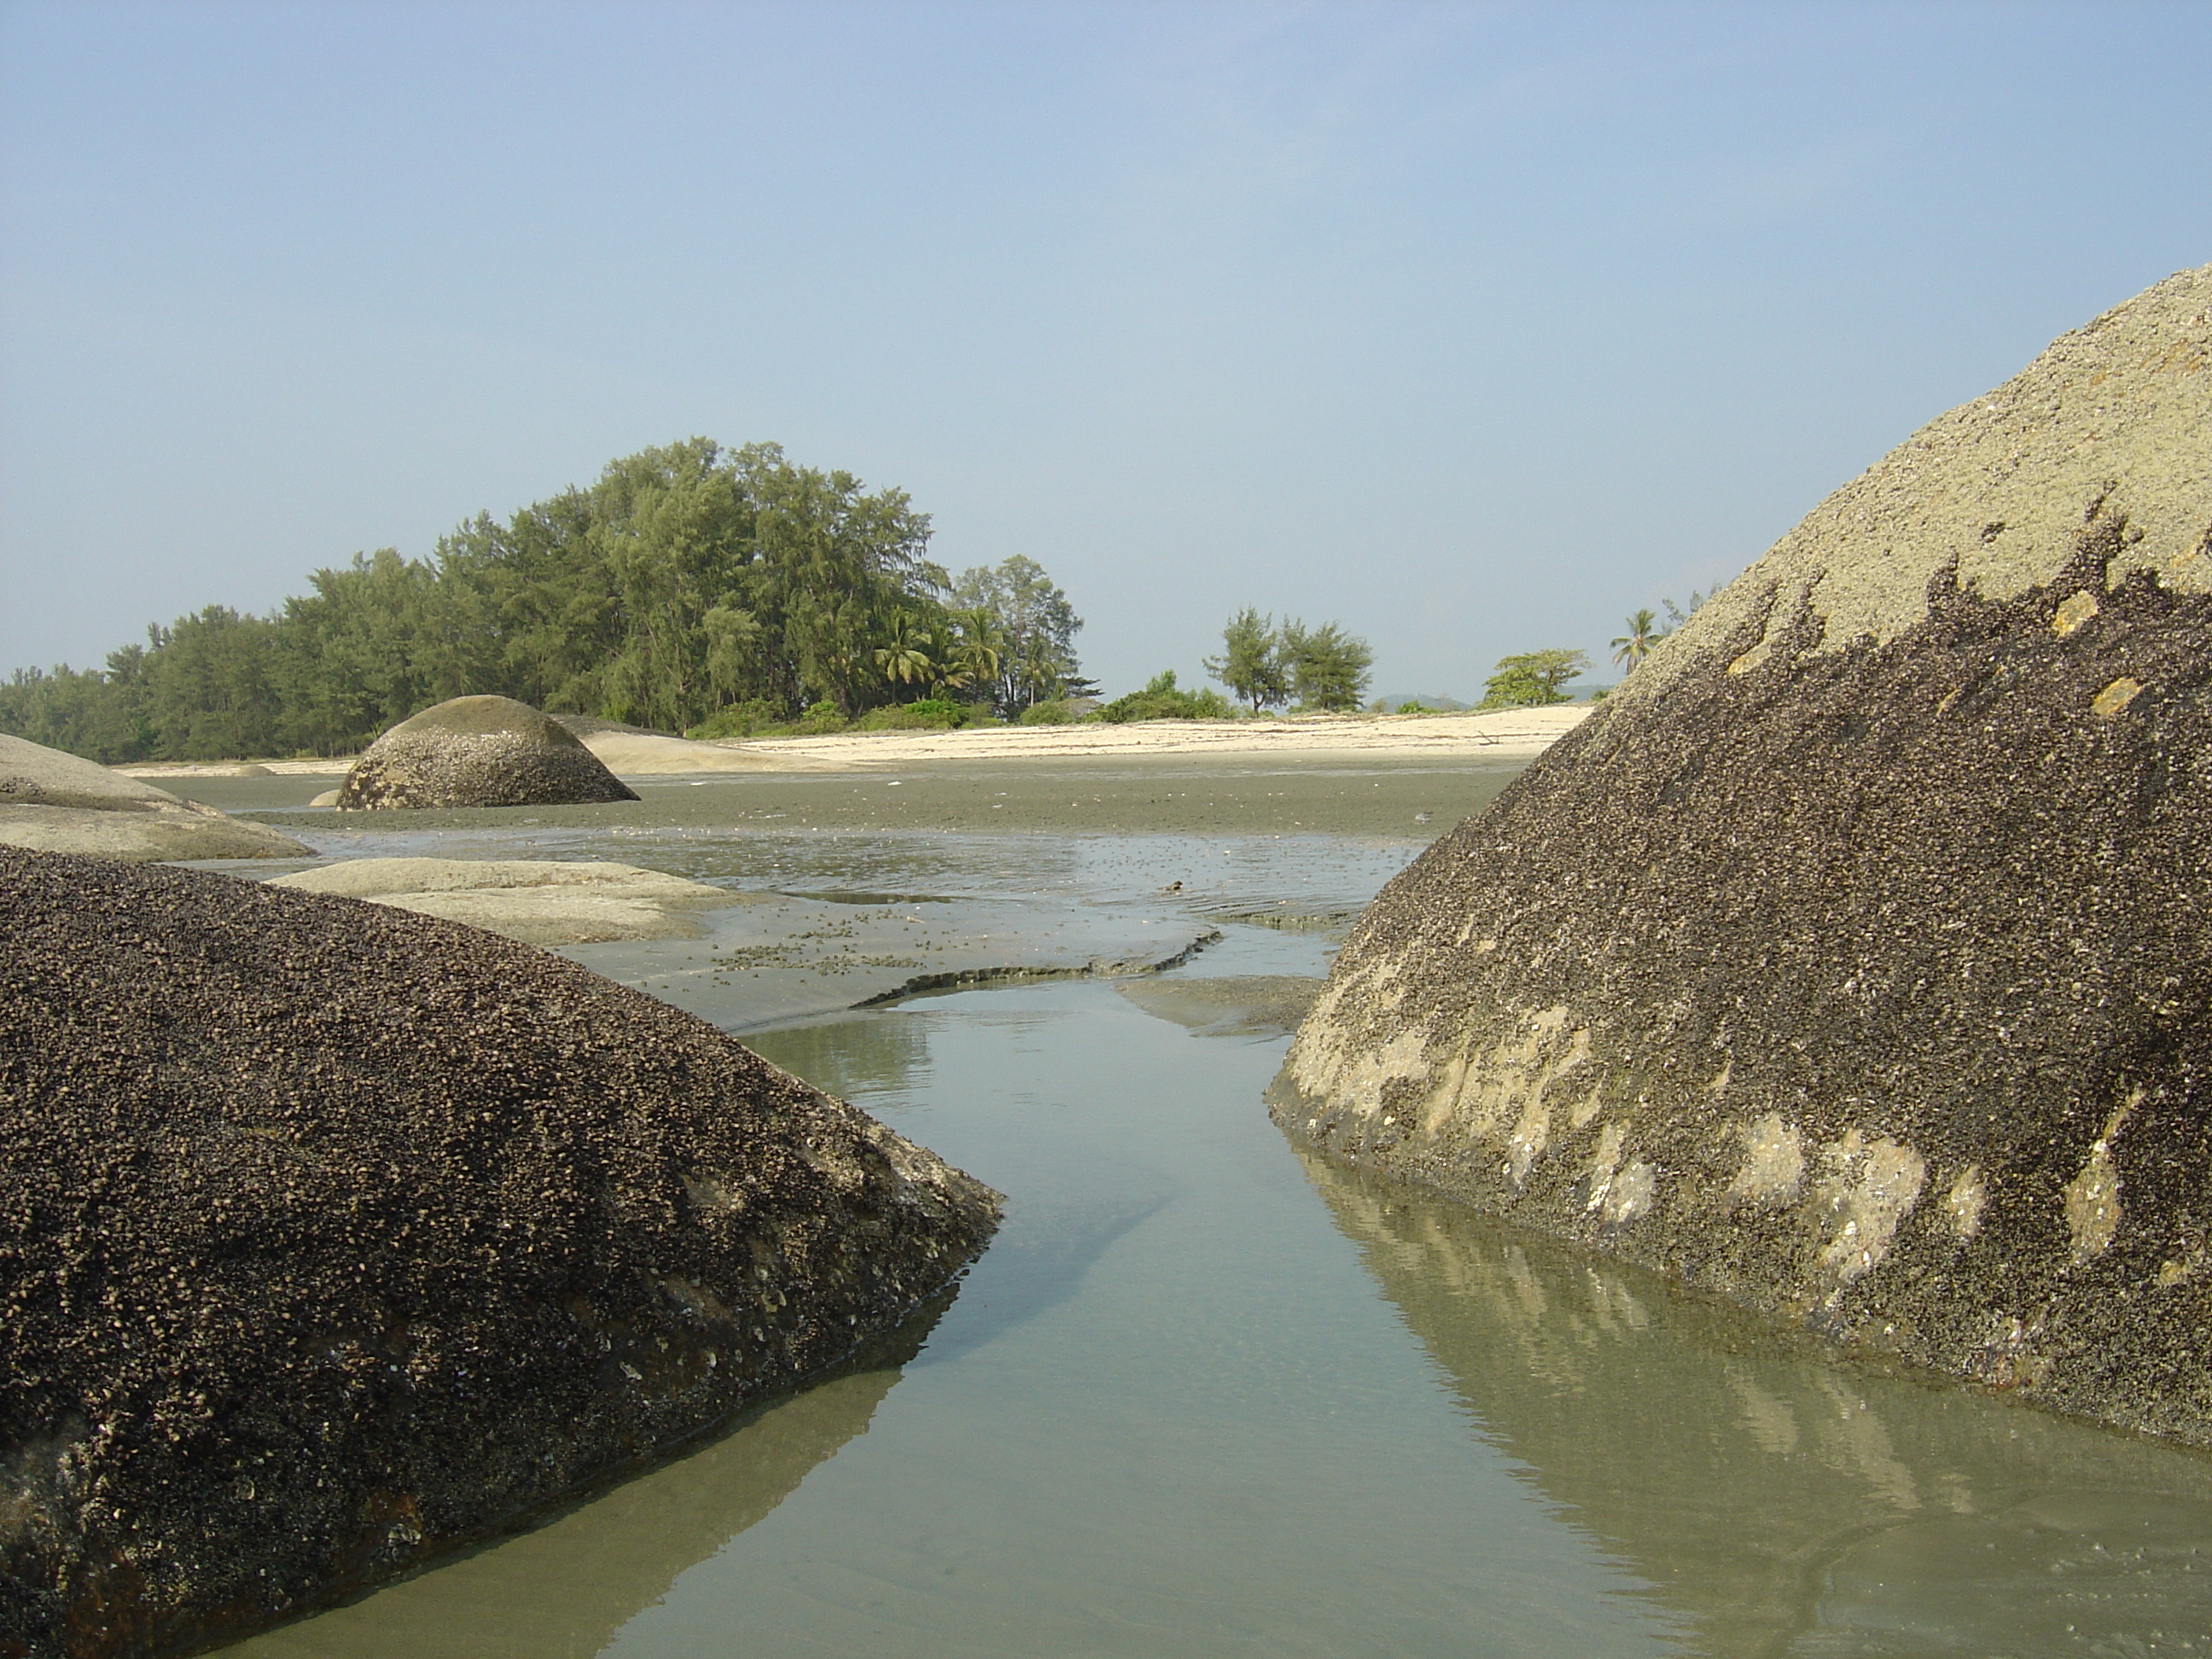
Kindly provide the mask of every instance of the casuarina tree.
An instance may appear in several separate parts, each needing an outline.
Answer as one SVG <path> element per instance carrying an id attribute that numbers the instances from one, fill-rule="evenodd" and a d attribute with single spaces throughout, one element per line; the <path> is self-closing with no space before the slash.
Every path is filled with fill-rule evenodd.
<path id="1" fill-rule="evenodd" d="M 1334 622 L 1309 630 L 1300 621 L 1285 621 L 1280 634 L 1279 653 L 1289 675 L 1291 692 L 1300 708 L 1341 713 L 1358 708 L 1364 700 L 1370 678 L 1373 653 L 1365 640 L 1348 635 Z"/>
<path id="2" fill-rule="evenodd" d="M 1203 659 L 1206 670 L 1239 700 L 1249 703 L 1255 715 L 1269 707 L 1279 707 L 1289 696 L 1290 681 L 1273 617 L 1248 606 L 1233 616 L 1223 630 L 1224 650 L 1219 657 Z"/>

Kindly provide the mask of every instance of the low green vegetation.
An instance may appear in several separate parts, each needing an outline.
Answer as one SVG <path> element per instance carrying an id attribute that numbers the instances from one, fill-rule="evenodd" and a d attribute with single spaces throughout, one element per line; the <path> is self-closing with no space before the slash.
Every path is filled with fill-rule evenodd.
<path id="1" fill-rule="evenodd" d="M 1346 712 L 1362 706 L 1371 675 L 1374 652 L 1364 640 L 1348 635 L 1334 622 L 1310 629 L 1299 620 L 1287 618 L 1278 626 L 1272 617 L 1249 606 L 1233 616 L 1224 629 L 1224 653 L 1205 660 L 1206 670 L 1256 714 L 1291 702 L 1303 710 Z"/>
<path id="2" fill-rule="evenodd" d="M 706 720 L 685 729 L 683 736 L 702 741 L 740 739 L 758 735 L 789 734 L 792 723 L 783 712 L 763 699 L 750 699 L 720 708 Z M 836 705 L 825 705 L 834 713 Z"/>
<path id="3" fill-rule="evenodd" d="M 1178 687 L 1175 671 L 1170 669 L 1156 675 L 1145 687 L 1104 704 L 1095 712 L 1097 720 L 1116 724 L 1158 720 L 1223 720 L 1234 718 L 1236 711 L 1219 693 L 1209 687 L 1193 691 Z"/>
<path id="4" fill-rule="evenodd" d="M 597 482 L 522 509 L 503 521 L 482 514 L 441 539 L 428 560 L 382 551 L 310 574 L 308 590 L 264 617 L 210 605 L 111 654 L 102 670 L 19 670 L 0 689 L 0 729 L 105 762 L 349 751 L 422 707 L 457 696 L 493 691 L 550 710 L 715 737 L 838 730 L 878 709 L 938 702 L 958 707 L 961 719 L 1017 717 L 1033 705 L 1088 693 L 1072 643 L 1082 623 L 1039 564 L 1019 556 L 953 578 L 926 557 L 930 522 L 898 489 L 866 489 L 851 473 L 797 465 L 772 443 L 733 449 L 695 438 L 610 462 Z M 902 718 L 926 725 L 953 717 L 922 713 Z"/>
<path id="5" fill-rule="evenodd" d="M 951 730 L 975 722 L 981 713 L 977 705 L 943 697 L 931 697 L 904 704 L 886 704 L 870 710 L 854 723 L 855 729 L 873 731 L 924 730 Z"/>

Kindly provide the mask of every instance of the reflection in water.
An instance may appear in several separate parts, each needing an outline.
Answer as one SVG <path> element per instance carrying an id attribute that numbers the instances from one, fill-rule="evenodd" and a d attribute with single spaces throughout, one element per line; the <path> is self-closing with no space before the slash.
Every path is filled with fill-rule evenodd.
<path id="1" fill-rule="evenodd" d="M 1008 1194 L 1007 1220 L 870 1433 L 622 1632 L 607 1659 L 892 1655 L 900 1659 L 1152 1659 L 1248 1655 L 1275 1659 L 1451 1659 L 1489 1652 L 1526 1659 L 1657 1659 L 1677 1621 L 1632 1599 L 1641 1587 L 1547 1514 L 1503 1455 L 1479 1441 L 1328 1218 L 1256 1101 L 1281 1042 L 1206 1040 L 1139 1012 L 1108 986 L 1078 982 L 963 994 L 823 1027 L 864 1052 L 900 1024 L 922 1034 L 928 1049 L 907 1089 L 863 1103 Z M 1310 937 L 1270 934 L 1279 969 L 1306 959 Z M 760 1043 L 779 1062 L 803 1063 L 776 1033 Z"/>
<path id="2" fill-rule="evenodd" d="M 1086 1200 L 1030 1204 L 1011 1214 L 987 1252 L 988 1273 L 957 1319 L 950 1320 L 914 1364 L 941 1364 L 975 1348 L 1076 1296 L 1085 1274 L 1117 1240 L 1141 1225 L 1169 1200 L 1165 1192 L 1105 1194 Z"/>
<path id="3" fill-rule="evenodd" d="M 935 1332 L 918 1364 L 944 1364 L 1076 1295 L 1086 1271 L 1119 1239 L 1158 1212 L 1171 1196 L 1171 1184 L 1143 1165 L 1093 1158 L 1073 1170 L 1036 1170 L 1011 1194 L 1004 1218 L 955 1313 Z M 814 1085 L 872 1112 L 894 1112 L 900 1103 L 927 1091 L 939 1080 L 931 1062 L 931 1024 L 925 1018 L 848 1018 L 747 1035 L 747 1042 L 764 1057 Z M 982 1018 L 1005 1038 L 1012 1052 L 1034 1060 L 1062 1045 L 1066 1035 L 1059 1024 L 1018 1014 Z M 1004 1089 L 1008 1079 L 970 1080 L 965 1086 Z"/>
<path id="4" fill-rule="evenodd" d="M 316 1618 L 274 1631 L 224 1651 L 246 1659 L 588 1659 L 602 1651 L 630 1618 L 664 1595 L 678 1577 L 774 1510 L 810 1472 L 862 1432 L 943 1308 L 941 1302 L 856 1367 L 748 1417 L 739 1427 L 690 1454 L 623 1485 L 548 1523 Z"/>
<path id="5" fill-rule="evenodd" d="M 842 1014 L 832 1019 L 745 1034 L 744 1042 L 764 1058 L 830 1094 L 871 1111 L 927 1079 L 929 1046 L 923 1028 L 911 1021 L 880 1019 L 858 1022 Z"/>
<path id="6" fill-rule="evenodd" d="M 1873 1374 L 1578 1254 L 1510 1235 L 1453 1206 L 1297 1160 L 1258 1103 L 1282 1047 L 1222 1012 L 1325 966 L 1327 936 L 1233 923 L 1191 969 L 1147 982 L 1141 1001 L 1085 981 L 956 994 L 749 1036 L 767 1056 L 878 1115 L 1008 1194 L 1008 1218 L 917 1359 L 901 1352 L 778 1405 L 737 1432 L 526 1535 L 236 1650 L 256 1659 L 840 1659 L 877 1652 L 902 1659 L 1265 1656 L 1269 1659 L 1630 1659 L 2211 1653 L 2212 1462 L 1966 1393 Z M 656 842 L 714 879 L 882 894 L 1061 893 L 1073 902 L 1155 906 L 1170 878 L 1206 902 L 1249 889 L 1322 908 L 1334 891 L 1379 883 L 1397 854 L 1326 843 L 862 838 L 739 839 Z"/>
<path id="7" fill-rule="evenodd" d="M 1306 1158 L 1307 1172 L 1390 1299 L 1445 1370 L 1485 1438 L 1524 1462 L 1530 1482 L 1695 1621 L 1705 1648 L 1720 1656 L 2129 1654 L 2212 1650 L 2212 1465 L 2202 1456 L 2067 1421 L 1956 1388 L 1843 1366 L 1803 1345 L 1582 1255 L 1503 1230 L 1472 1212 Z"/>

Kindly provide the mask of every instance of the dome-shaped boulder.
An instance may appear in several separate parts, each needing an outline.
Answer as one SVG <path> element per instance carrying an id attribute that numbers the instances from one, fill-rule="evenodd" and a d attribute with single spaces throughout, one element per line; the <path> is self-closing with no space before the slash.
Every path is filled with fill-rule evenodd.
<path id="1" fill-rule="evenodd" d="M 42 851 L 70 853 L 134 862 L 230 859 L 313 857 L 314 850 L 260 824 L 243 821 L 77 756 L 0 733 L 0 843 Z"/>
<path id="2" fill-rule="evenodd" d="M 1935 422 L 1825 502 L 1634 672 L 1603 709 L 1392 882 L 1355 927 L 1273 1091 L 1278 1121 L 1328 1156 L 1405 1177 L 1839 1338 L 2117 1424 L 2212 1445 L 2212 268 L 2179 274 L 2053 344 L 2014 380 Z"/>
<path id="3" fill-rule="evenodd" d="M 185 1652 L 362 1589 L 531 1517 L 840 1361 L 939 1295 L 987 1238 L 995 1217 L 989 1189 L 694 1018 L 549 953 L 462 926 L 381 906 L 211 874 L 0 849 L 0 1654 L 131 1656 Z"/>
<path id="4" fill-rule="evenodd" d="M 418 713 L 386 731 L 353 763 L 335 803 L 340 810 L 520 806 L 601 803 L 638 799 L 574 733 L 549 716 L 511 698 L 473 695 L 450 700 Z"/>

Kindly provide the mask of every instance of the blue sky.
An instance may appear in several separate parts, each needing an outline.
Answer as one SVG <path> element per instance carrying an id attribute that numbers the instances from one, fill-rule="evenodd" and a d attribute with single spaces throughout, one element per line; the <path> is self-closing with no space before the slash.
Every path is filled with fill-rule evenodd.
<path id="1" fill-rule="evenodd" d="M 1380 689 L 1474 694 L 1499 654 L 1558 644 L 1601 653 L 1627 611 L 1733 575 L 1825 494 L 1929 417 L 2010 374 L 2054 336 L 2176 269 L 2212 261 L 2212 4 L 0 4 L 0 665 L 95 661 L 156 621 L 214 602 L 260 611 L 360 549 L 422 555 L 453 524 L 588 481 L 608 458 L 690 434 L 781 441 L 796 459 L 906 488 L 936 522 L 935 556 L 955 569 L 1022 552 L 1044 562 L 1085 617 L 1085 662 L 1112 691 L 1171 665 L 1189 679 L 1239 605 L 1340 622 L 1376 645 Z"/>

